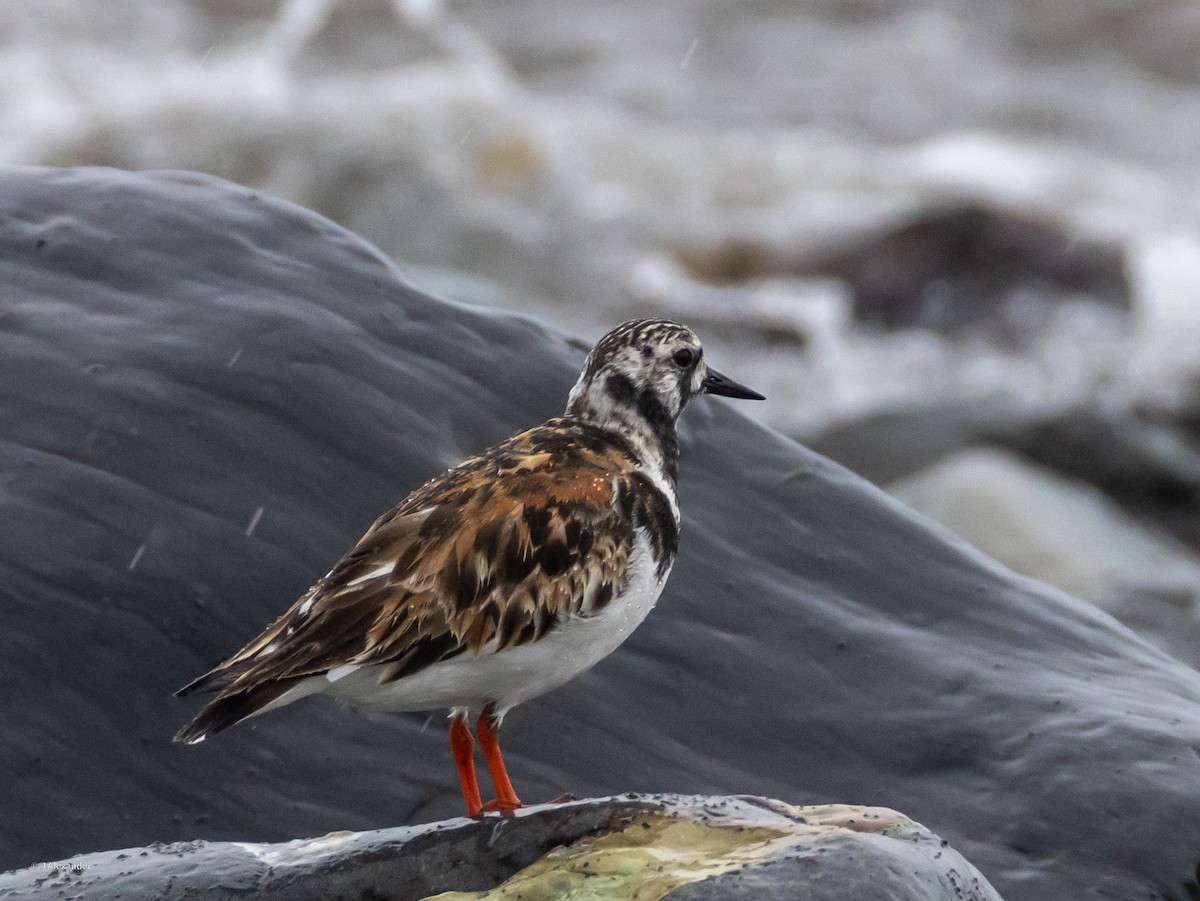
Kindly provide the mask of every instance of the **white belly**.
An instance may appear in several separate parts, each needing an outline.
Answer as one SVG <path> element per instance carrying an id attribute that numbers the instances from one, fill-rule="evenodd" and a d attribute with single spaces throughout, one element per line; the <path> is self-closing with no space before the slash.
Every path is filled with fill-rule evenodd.
<path id="1" fill-rule="evenodd" d="M 380 667 L 365 667 L 343 674 L 331 673 L 337 680 L 330 682 L 326 676 L 315 677 L 303 693 L 320 692 L 371 708 L 404 711 L 461 707 L 477 712 L 491 702 L 499 716 L 517 704 L 558 687 L 612 653 L 647 616 L 660 595 L 668 573 L 658 579 L 649 541 L 639 532 L 631 559 L 627 589 L 593 617 L 568 617 L 538 641 L 496 652 L 486 649 L 478 655 L 464 653 L 391 683 L 379 685 Z"/>

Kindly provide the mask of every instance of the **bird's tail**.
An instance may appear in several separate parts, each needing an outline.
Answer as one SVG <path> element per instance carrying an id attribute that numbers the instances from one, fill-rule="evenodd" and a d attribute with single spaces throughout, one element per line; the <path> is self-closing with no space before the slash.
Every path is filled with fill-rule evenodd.
<path id="1" fill-rule="evenodd" d="M 301 679 L 285 679 L 246 685 L 229 684 L 232 680 L 226 674 L 215 671 L 203 676 L 176 692 L 177 697 L 198 690 L 218 690 L 219 694 L 207 704 L 195 718 L 175 735 L 174 741 L 189 744 L 199 743 L 208 736 L 224 730 L 247 718 L 268 709 L 285 694 L 292 690 Z"/>

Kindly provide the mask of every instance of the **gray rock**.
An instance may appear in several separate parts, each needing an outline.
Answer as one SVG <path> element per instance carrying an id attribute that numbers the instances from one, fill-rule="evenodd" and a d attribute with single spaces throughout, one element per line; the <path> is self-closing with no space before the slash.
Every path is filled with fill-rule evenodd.
<path id="1" fill-rule="evenodd" d="M 973 448 L 953 453 L 920 472 L 888 486 L 888 492 L 942 524 L 1016 572 L 1044 581 L 1099 606 L 1169 653 L 1192 666 L 1200 665 L 1200 558 L 1166 532 L 1129 515 L 1096 488 L 1058 475 L 999 448 Z"/>
<path id="2" fill-rule="evenodd" d="M 1167 528 L 1194 547 L 1200 548 L 1200 439 L 1200 421 L 1190 409 L 1174 412 L 1127 408 L 1106 409 L 1082 406 L 1021 424 L 994 425 L 988 432 L 993 441 L 1014 448 L 1033 460 L 1096 486 L 1134 513 Z"/>
<path id="3" fill-rule="evenodd" d="M 628 796 L 522 809 L 513 819 L 493 816 L 363 833 L 344 832 L 277 845 L 201 841 L 93 854 L 0 876 L 0 899 L 50 900 L 68 896 L 129 901 L 168 901 L 199 896 L 216 900 L 246 898 L 330 901 L 338 899 L 415 899 L 437 894 L 439 901 L 474 901 L 482 896 L 552 901 L 585 889 L 593 897 L 718 901 L 722 899 L 859 899 L 863 901 L 999 901 L 999 895 L 967 861 L 928 830 L 892 810 L 837 805 L 798 807 L 754 797 Z"/>
<path id="4" fill-rule="evenodd" d="M 938 203 L 820 249 L 783 257 L 776 248 L 744 240 L 727 241 L 711 248 L 681 248 L 679 259 L 690 276 L 706 284 L 734 284 L 776 277 L 836 278 L 847 284 L 855 320 L 878 329 L 925 329 L 944 334 L 983 330 L 1017 344 L 1038 333 L 1055 307 L 1070 302 L 1089 302 L 1128 312 L 1131 308 L 1131 287 L 1125 272 L 1124 251 L 1119 242 L 1084 239 L 1058 221 L 976 201 L 972 203 Z"/>
<path id="5" fill-rule="evenodd" d="M 461 807 L 440 719 L 347 712 L 325 702 L 301 703 L 193 748 L 168 742 L 192 709 L 169 694 L 275 617 L 395 499 L 462 456 L 560 410 L 584 354 L 569 342 L 526 320 L 440 303 L 418 293 L 369 245 L 311 213 L 199 175 L 8 169 L 0 173 L 0 712 L 6 735 L 0 746 L 0 866 L 22 866 L 96 849 L 195 839 L 265 841 L 442 819 Z M 685 522 L 680 559 L 658 609 L 619 652 L 567 687 L 516 710 L 506 722 L 506 758 L 525 801 L 641 790 L 718 794 L 747 792 L 801 803 L 867 802 L 905 811 L 960 849 L 1010 901 L 1098 896 L 1186 898 L 1195 893 L 1200 843 L 1200 677 L 1085 603 L 1011 573 L 853 475 L 717 402 L 689 410 L 680 483 Z"/>
<path id="6" fill-rule="evenodd" d="M 932 209 L 819 261 L 809 263 L 814 272 L 842 277 L 853 287 L 855 317 L 862 323 L 883 328 L 923 328 L 948 334 L 980 323 L 1001 327 L 1018 339 L 1036 327 L 1037 312 L 1064 301 L 1083 299 L 1125 310 L 1131 308 L 1130 286 L 1124 270 L 1123 251 L 1118 243 L 1083 240 L 1051 221 L 977 204 Z"/>
<path id="7" fill-rule="evenodd" d="M 874 412 L 841 420 L 799 438 L 810 448 L 828 456 L 880 485 L 910 476 L 961 450 L 987 444 L 1015 450 L 1027 459 L 1098 488 L 1132 514 L 1169 531 L 1195 548 L 1200 547 L 1200 414 L 1187 406 L 1178 410 L 1121 406 L 1079 405 L 1043 414 L 1021 409 L 1008 402 L 974 405 L 947 403 Z"/>
<path id="8" fill-rule="evenodd" d="M 913 475 L 949 455 L 978 443 L 997 428 L 1014 429 L 1029 422 L 1030 416 L 1021 416 L 1010 408 L 999 404 L 944 403 L 912 408 L 906 407 L 871 412 L 844 418 L 798 437 L 808 448 L 832 459 L 880 486 Z"/>

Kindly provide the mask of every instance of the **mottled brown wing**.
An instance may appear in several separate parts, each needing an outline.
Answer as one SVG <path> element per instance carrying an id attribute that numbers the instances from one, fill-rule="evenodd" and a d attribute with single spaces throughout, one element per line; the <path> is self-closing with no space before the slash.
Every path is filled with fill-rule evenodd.
<path id="1" fill-rule="evenodd" d="M 261 694 L 260 709 L 302 678 L 348 664 L 386 664 L 385 680 L 400 679 L 440 660 L 463 653 L 490 653 L 537 640 L 566 614 L 589 615 L 601 610 L 618 592 L 628 568 L 634 537 L 630 514 L 646 487 L 619 448 L 572 444 L 542 451 L 534 429 L 428 483 L 375 523 L 352 550 L 277 621 L 230 659 L 185 689 L 220 688 L 222 696 Z"/>

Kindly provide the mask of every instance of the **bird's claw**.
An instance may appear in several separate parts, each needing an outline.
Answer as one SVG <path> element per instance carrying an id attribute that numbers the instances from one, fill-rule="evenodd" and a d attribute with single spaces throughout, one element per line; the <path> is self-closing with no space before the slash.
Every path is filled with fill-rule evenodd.
<path id="1" fill-rule="evenodd" d="M 495 799 L 484 804 L 480 810 L 480 814 L 495 812 L 499 812 L 502 816 L 510 817 L 514 815 L 514 811 L 525 806 L 518 799 L 515 804 L 511 803 L 502 803 L 500 799 Z"/>
<path id="2" fill-rule="evenodd" d="M 527 806 L 517 800 L 515 804 L 511 803 L 504 803 L 498 798 L 482 805 L 477 816 L 481 816 L 486 813 L 498 812 L 503 816 L 509 817 L 513 816 L 516 810 Z M 568 793 L 564 793 L 546 803 L 553 805 L 567 803 L 575 800 L 575 795 Z"/>

